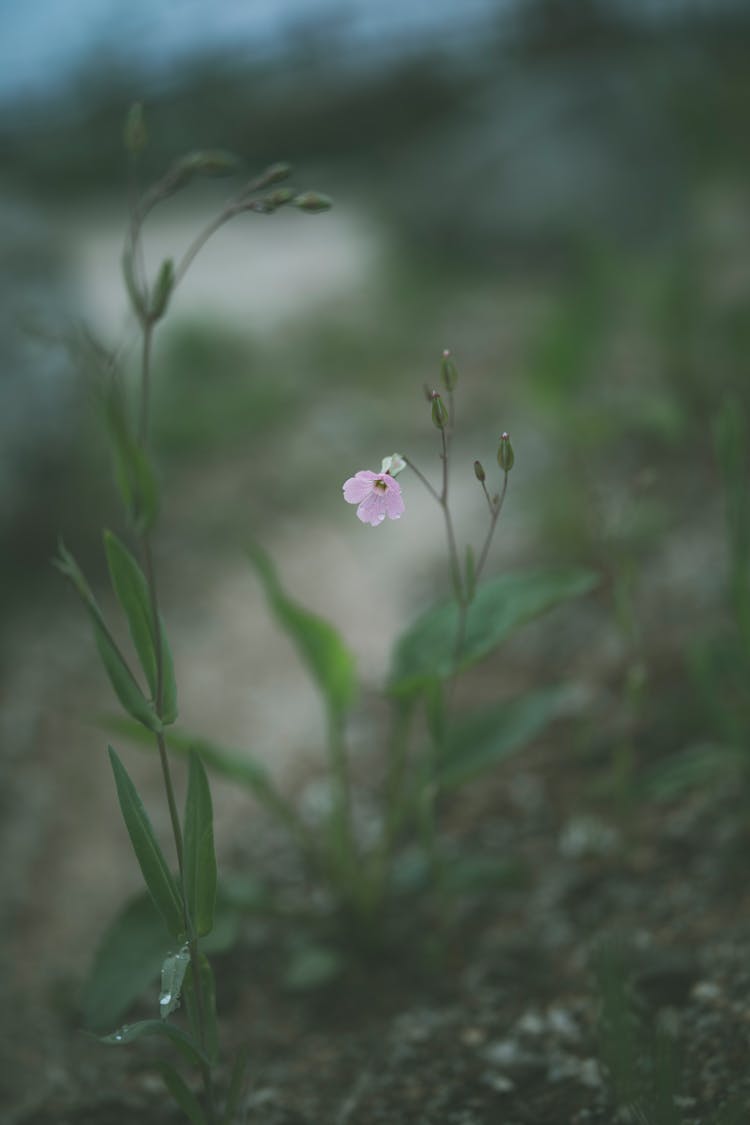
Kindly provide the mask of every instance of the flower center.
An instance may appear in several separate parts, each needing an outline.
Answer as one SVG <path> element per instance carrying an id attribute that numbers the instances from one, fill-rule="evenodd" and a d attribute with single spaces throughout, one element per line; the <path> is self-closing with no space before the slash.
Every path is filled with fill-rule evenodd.
<path id="1" fill-rule="evenodd" d="M 387 486 L 384 481 L 380 480 L 376 480 L 374 483 L 374 488 L 382 492 L 387 492 Z"/>

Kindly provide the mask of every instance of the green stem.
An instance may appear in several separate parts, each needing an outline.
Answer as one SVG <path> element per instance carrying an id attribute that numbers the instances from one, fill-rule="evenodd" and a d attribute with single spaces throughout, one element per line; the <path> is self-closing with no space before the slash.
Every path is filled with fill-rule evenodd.
<path id="1" fill-rule="evenodd" d="M 206 1052 L 206 1034 L 205 1005 L 200 967 L 200 952 L 198 939 L 189 910 L 185 876 L 183 838 L 164 735 L 161 731 L 155 736 L 160 761 L 179 870 L 184 923 L 187 934 L 199 1029 L 200 1047 Z M 163 641 L 155 571 L 149 534 L 141 536 L 141 546 L 153 624 L 156 655 L 156 693 L 155 706 L 158 717 L 162 720 L 163 704 Z M 147 321 L 143 326 L 141 401 L 139 440 L 140 447 L 145 450 L 148 440 L 151 352 L 153 325 Z M 209 1125 L 216 1125 L 216 1111 L 213 1079 L 210 1065 L 202 1062 L 201 1067 Z"/>
<path id="2" fill-rule="evenodd" d="M 475 588 L 479 581 L 481 574 L 486 562 L 497 523 L 506 495 L 508 483 L 508 472 L 505 472 L 503 483 L 500 495 L 494 503 L 488 496 L 491 510 L 490 526 L 475 569 Z"/>

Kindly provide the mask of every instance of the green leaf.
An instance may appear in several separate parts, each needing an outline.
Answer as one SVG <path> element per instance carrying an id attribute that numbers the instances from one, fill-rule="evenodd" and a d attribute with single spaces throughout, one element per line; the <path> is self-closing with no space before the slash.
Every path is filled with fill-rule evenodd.
<path id="1" fill-rule="evenodd" d="M 170 934 L 182 943 L 185 938 L 182 904 L 178 886 L 167 864 L 152 828 L 150 821 L 134 785 L 114 749 L 110 745 L 108 749 L 123 818 L 145 882 Z"/>
<path id="2" fill-rule="evenodd" d="M 427 611 L 401 636 L 394 651 L 390 687 L 395 694 L 408 694 L 421 691 L 435 679 L 444 679 L 472 665 L 496 648 L 518 627 L 564 601 L 588 592 L 598 583 L 598 577 L 592 571 L 572 570 L 504 575 L 481 585 L 468 609 L 464 642 L 458 658 L 455 652 L 459 621 L 458 607 L 454 601 L 445 602 Z"/>
<path id="3" fill-rule="evenodd" d="M 189 947 L 186 943 L 177 953 L 171 953 L 164 959 L 161 970 L 161 988 L 159 998 L 160 1017 L 165 1020 L 179 1005 L 185 974 L 190 962 L 190 954 Z"/>
<path id="4" fill-rule="evenodd" d="M 649 799 L 669 801 L 692 789 L 698 789 L 705 794 L 712 785 L 725 785 L 728 779 L 734 778 L 738 786 L 742 785 L 742 777 L 747 761 L 746 748 L 708 744 L 690 747 L 669 757 L 652 768 L 646 775 L 642 783 L 643 792 Z"/>
<path id="5" fill-rule="evenodd" d="M 303 827 L 294 809 L 277 790 L 264 766 L 244 752 L 228 750 L 211 741 L 195 736 L 171 730 L 166 737 L 168 748 L 187 757 L 195 751 L 207 767 L 224 777 L 247 788 L 264 806 L 297 835 Z M 153 740 L 145 736 L 141 727 L 124 718 L 112 717 L 104 722 L 105 729 L 114 730 L 153 750 Z"/>
<path id="6" fill-rule="evenodd" d="M 107 929 L 97 950 L 92 968 L 83 990 L 82 1003 L 84 1024 L 89 1029 L 99 1031 L 118 1022 L 132 1003 L 153 981 L 160 965 L 174 944 L 149 894 L 145 892 L 129 901 Z"/>
<path id="7" fill-rule="evenodd" d="M 133 556 L 113 533 L 106 531 L 103 537 L 112 585 L 119 603 L 127 618 L 132 639 L 154 701 L 157 695 L 157 637 L 147 581 Z M 163 621 L 159 618 L 159 639 L 161 645 L 162 683 L 161 718 L 164 723 L 173 723 L 177 717 L 176 688 L 171 652 L 167 641 Z"/>
<path id="8" fill-rule="evenodd" d="M 228 1094 L 221 1125 L 231 1125 L 236 1114 L 245 1084 L 247 1067 L 249 1056 L 249 1049 L 243 1045 L 238 1051 L 233 1065 Z"/>
<path id="9" fill-rule="evenodd" d="M 186 1084 L 178 1072 L 166 1062 L 161 1061 L 157 1067 L 168 1091 L 189 1120 L 194 1125 L 207 1125 L 207 1119 L 196 1097 Z"/>
<path id="10" fill-rule="evenodd" d="M 217 1062 L 219 1051 L 218 1028 L 216 1012 L 215 987 L 213 972 L 207 957 L 201 952 L 199 959 L 200 982 L 202 993 L 202 1007 L 198 1006 L 195 990 L 192 963 L 185 977 L 184 992 L 188 1013 L 195 1037 L 201 1039 L 205 1044 L 205 1050 L 212 1063 Z"/>
<path id="11" fill-rule="evenodd" d="M 199 936 L 208 934 L 213 926 L 216 893 L 217 871 L 214 847 L 212 801 L 206 772 L 198 754 L 192 750 L 189 761 L 189 774 L 184 823 L 184 867 L 185 885 L 189 909 L 193 924 Z"/>
<path id="12" fill-rule="evenodd" d="M 493 767 L 513 753 L 521 749 L 554 719 L 570 713 L 575 700 L 571 688 L 564 686 L 526 694 L 518 699 L 478 711 L 449 728 L 438 768 L 440 786 L 445 789 L 455 789 Z"/>
<path id="13" fill-rule="evenodd" d="M 114 379 L 108 389 L 106 404 L 106 421 L 113 451 L 115 479 L 134 531 L 139 535 L 145 534 L 152 528 L 158 514 L 159 502 L 158 489 L 153 469 L 145 452 L 139 445 L 133 433 L 121 387 Z"/>
<path id="14" fill-rule="evenodd" d="M 174 1043 L 186 1059 L 193 1065 L 205 1066 L 210 1064 L 208 1058 L 191 1037 L 174 1024 L 158 1019 L 141 1021 L 131 1024 L 124 1024 L 117 1031 L 105 1036 L 98 1036 L 99 1041 L 106 1045 L 126 1045 L 144 1036 L 159 1036 L 168 1038 Z"/>
<path id="15" fill-rule="evenodd" d="M 70 580 L 81 598 L 91 617 L 97 649 L 114 691 L 126 711 L 151 731 L 156 732 L 161 731 L 161 724 L 152 705 L 145 697 L 111 634 L 89 585 L 73 557 L 60 541 L 57 556 L 53 561 L 58 570 Z"/>
<path id="16" fill-rule="evenodd" d="M 351 706 L 357 693 L 353 657 L 333 627 L 287 598 L 279 582 L 277 574 L 269 557 L 255 545 L 250 552 L 250 559 L 263 585 L 268 601 L 277 620 L 293 641 L 322 693 L 331 718 L 339 721 Z"/>
<path id="17" fill-rule="evenodd" d="M 175 941 L 169 934 L 150 894 L 145 890 L 129 900 L 107 929 L 96 953 L 92 967 L 83 989 L 82 1003 L 85 1027 L 99 1032 L 120 1022 L 131 1006 L 146 990 L 155 986 L 160 967 L 168 955 L 175 947 Z M 233 947 L 239 938 L 241 914 L 249 910 L 262 911 L 268 907 L 268 898 L 256 884 L 255 899 L 251 900 L 250 887 L 243 897 L 234 885 L 227 890 L 221 882 L 218 887 L 214 927 L 211 934 L 200 943 L 206 953 L 223 952 Z"/>

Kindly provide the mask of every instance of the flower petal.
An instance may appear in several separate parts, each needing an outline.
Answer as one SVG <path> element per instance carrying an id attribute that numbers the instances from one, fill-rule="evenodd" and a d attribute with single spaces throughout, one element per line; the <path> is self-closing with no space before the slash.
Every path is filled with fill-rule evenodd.
<path id="1" fill-rule="evenodd" d="M 362 502 L 359 506 L 356 513 L 359 519 L 363 522 L 375 526 L 381 523 L 385 518 L 385 494 L 372 491 Z"/>
<path id="2" fill-rule="evenodd" d="M 372 492 L 373 484 L 376 474 L 370 471 L 360 471 L 353 477 L 348 479 L 343 486 L 343 491 L 344 499 L 350 503 L 360 503 L 368 494 Z"/>

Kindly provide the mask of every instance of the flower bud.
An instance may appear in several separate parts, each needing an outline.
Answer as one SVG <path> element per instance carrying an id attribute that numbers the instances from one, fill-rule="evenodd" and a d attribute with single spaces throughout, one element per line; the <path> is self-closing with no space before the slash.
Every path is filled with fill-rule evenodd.
<path id="1" fill-rule="evenodd" d="M 274 211 L 280 207 L 291 202 L 294 198 L 294 193 L 293 189 L 286 187 L 282 187 L 264 196 L 262 201 L 270 211 Z"/>
<path id="2" fill-rule="evenodd" d="M 508 433 L 504 432 L 501 436 L 498 449 L 497 458 L 500 467 L 506 474 L 511 470 L 514 464 L 514 453 Z"/>
<path id="3" fill-rule="evenodd" d="M 446 349 L 442 352 L 441 365 L 441 376 L 444 385 L 449 392 L 453 391 L 458 380 L 458 373 L 455 365 L 452 359 L 450 350 Z"/>
<path id="4" fill-rule="evenodd" d="M 443 430 L 447 426 L 449 419 L 448 412 L 438 392 L 433 392 L 432 397 L 432 419 L 433 423 L 438 429 Z"/>
<path id="5" fill-rule="evenodd" d="M 124 142 L 126 150 L 133 156 L 137 156 L 145 148 L 147 141 L 147 133 L 144 120 L 143 107 L 142 102 L 136 102 L 131 106 L 126 119 L 124 130 Z"/>
<path id="6" fill-rule="evenodd" d="M 151 301 L 149 312 L 149 318 L 152 323 L 160 319 L 164 314 L 174 286 L 174 267 L 171 259 L 166 259 L 162 264 L 157 279 Z"/>
<path id="7" fill-rule="evenodd" d="M 317 192 L 312 191 L 308 191 L 293 197 L 292 204 L 301 210 L 310 213 L 317 213 L 329 210 L 332 206 L 332 201 L 329 197 Z"/>
<path id="8" fill-rule="evenodd" d="M 189 154 L 179 162 L 179 166 L 191 175 L 203 175 L 213 177 L 220 177 L 229 176 L 235 173 L 239 162 L 237 157 L 232 153 L 222 150 L 201 150 Z"/>
<path id="9" fill-rule="evenodd" d="M 185 186 L 196 176 L 223 177 L 232 175 L 237 171 L 238 160 L 233 154 L 222 150 L 199 150 L 188 154 L 177 161 L 170 169 L 161 184 L 162 196 L 166 198 Z"/>
<path id="10" fill-rule="evenodd" d="M 288 179 L 292 172 L 292 166 L 287 163 L 275 163 L 267 168 L 252 184 L 252 190 L 258 190 L 272 186 Z"/>
<path id="11" fill-rule="evenodd" d="M 406 462 L 402 456 L 398 453 L 395 453 L 383 459 L 381 465 L 381 473 L 386 473 L 394 478 L 402 471 L 406 468 Z"/>
<path id="12" fill-rule="evenodd" d="M 486 479 L 486 474 L 484 468 L 479 460 L 474 460 L 474 473 L 476 478 L 480 483 L 484 483 Z"/>

